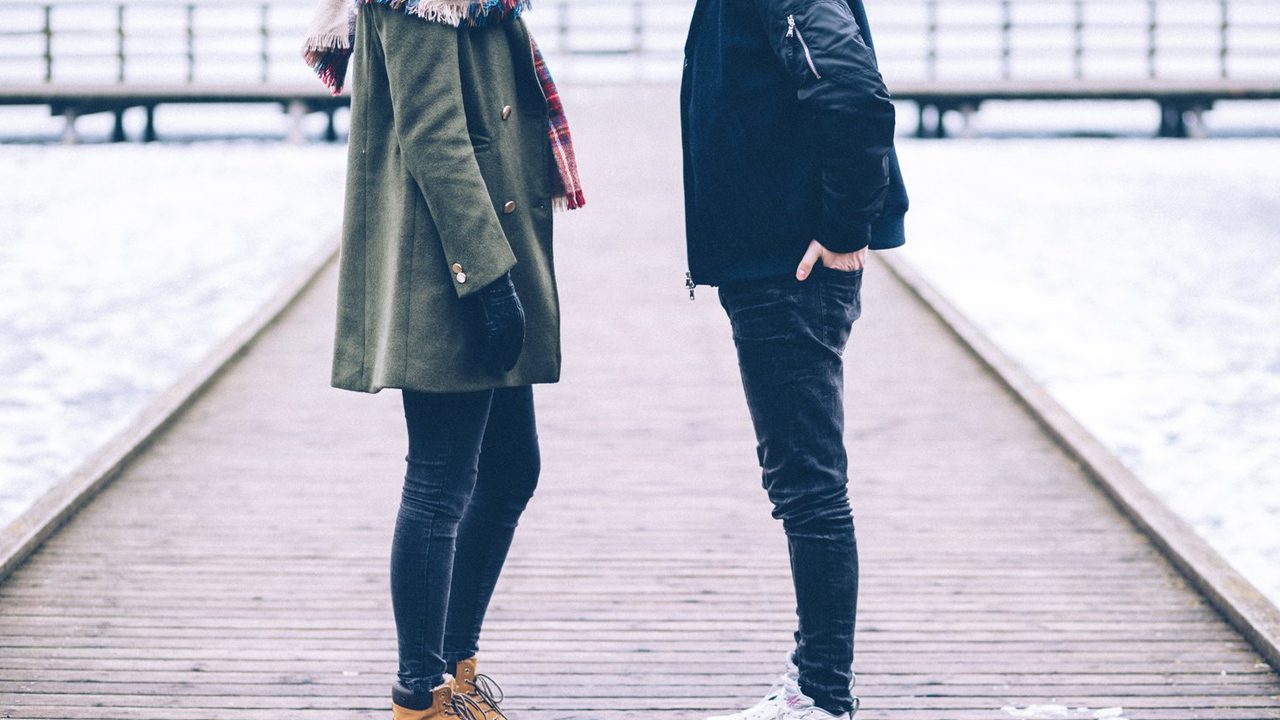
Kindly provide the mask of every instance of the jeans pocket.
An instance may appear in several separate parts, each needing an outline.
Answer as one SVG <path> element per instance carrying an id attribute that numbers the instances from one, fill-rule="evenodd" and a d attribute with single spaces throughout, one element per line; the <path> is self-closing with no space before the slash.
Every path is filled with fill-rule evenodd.
<path id="1" fill-rule="evenodd" d="M 842 351 L 847 342 L 853 324 L 861 317 L 861 292 L 863 276 L 863 269 L 852 271 L 844 271 L 824 268 L 818 276 L 823 297 L 824 320 L 832 335 L 828 336 L 836 350 Z"/>
<path id="2" fill-rule="evenodd" d="M 799 299 L 798 282 L 789 276 L 784 276 L 722 286 L 719 292 L 720 301 L 730 319 L 735 342 L 776 340 L 788 337 L 794 333 Z"/>
<path id="3" fill-rule="evenodd" d="M 855 282 L 860 283 L 864 272 L 864 268 L 859 268 L 855 270 L 851 271 L 829 268 L 823 265 L 819 265 L 819 274 L 827 276 L 827 279 L 843 282 L 853 283 Z"/>

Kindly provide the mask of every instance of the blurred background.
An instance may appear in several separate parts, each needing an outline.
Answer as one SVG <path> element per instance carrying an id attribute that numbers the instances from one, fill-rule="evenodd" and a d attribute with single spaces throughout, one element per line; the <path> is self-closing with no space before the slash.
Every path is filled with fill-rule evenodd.
<path id="1" fill-rule="evenodd" d="M 907 247 L 901 252 L 1272 600 L 1280 603 L 1280 5 L 1275 0 L 868 0 L 881 67 L 898 102 L 901 158 L 913 201 Z M 311 3 L 169 0 L 0 2 L 0 375 L 0 524 L 10 521 L 113 436 L 328 245 L 340 226 L 347 115 L 343 99 L 328 98 L 297 55 Z M 541 0 L 527 17 L 562 86 L 569 114 L 600 85 L 677 85 L 691 0 Z M 680 227 L 668 227 L 656 248 L 681 266 Z M 672 104 L 634 109 L 637 115 L 678 112 Z"/>

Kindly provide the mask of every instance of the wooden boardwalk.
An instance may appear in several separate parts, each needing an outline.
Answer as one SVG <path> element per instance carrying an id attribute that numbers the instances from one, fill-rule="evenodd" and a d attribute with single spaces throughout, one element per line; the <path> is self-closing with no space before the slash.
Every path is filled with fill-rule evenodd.
<path id="1" fill-rule="evenodd" d="M 482 666 L 505 686 L 516 718 L 694 719 L 751 702 L 780 670 L 794 618 L 785 546 L 759 485 L 752 438 L 725 319 L 711 291 L 690 304 L 683 290 L 675 97 L 669 89 L 615 91 L 600 88 L 571 94 L 591 198 L 589 211 L 564 218 L 558 239 L 566 323 L 566 381 L 538 392 L 545 461 L 543 484 L 522 527 L 483 641 Z M 331 272 L 141 459 L 0 587 L 0 717 L 181 720 L 386 718 L 395 643 L 387 590 L 387 556 L 405 449 L 397 393 L 361 396 L 326 389 L 335 286 Z M 1095 711 L 1122 706 L 1124 718 L 1280 718 L 1280 680 L 1090 483 L 1000 386 L 882 266 L 869 270 L 864 313 L 850 346 L 848 438 L 864 572 L 857 666 L 864 718 L 1095 717 Z M 1068 705 L 1070 714 L 1002 710 L 1044 704 Z"/>

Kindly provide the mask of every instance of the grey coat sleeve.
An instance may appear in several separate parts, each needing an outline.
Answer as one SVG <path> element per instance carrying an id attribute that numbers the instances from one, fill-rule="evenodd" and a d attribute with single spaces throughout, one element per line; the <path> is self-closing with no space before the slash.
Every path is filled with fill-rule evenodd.
<path id="1" fill-rule="evenodd" d="M 375 4 L 362 8 L 361 12 L 380 12 L 377 24 L 385 59 L 397 135 L 404 161 L 419 187 L 442 240 L 447 265 L 465 268 L 466 282 L 454 282 L 458 297 L 465 297 L 502 276 L 517 263 L 492 202 L 478 164 L 468 130 L 458 55 L 458 29 L 438 23 L 430 22 Z"/>
<path id="2" fill-rule="evenodd" d="M 889 183 L 888 157 L 892 149 L 895 121 L 894 109 L 872 53 L 849 6 L 842 0 L 755 0 L 773 50 L 796 84 L 798 100 L 808 113 L 820 148 L 822 209 L 817 238 L 829 251 L 853 252 L 869 245 L 872 224 L 881 215 Z"/>

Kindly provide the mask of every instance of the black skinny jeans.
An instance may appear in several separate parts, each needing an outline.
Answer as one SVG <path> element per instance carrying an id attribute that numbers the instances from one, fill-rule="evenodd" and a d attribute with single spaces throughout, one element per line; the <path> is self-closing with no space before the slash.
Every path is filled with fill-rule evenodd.
<path id="1" fill-rule="evenodd" d="M 757 437 L 764 486 L 788 538 L 799 624 L 793 658 L 798 666 L 801 690 L 819 707 L 836 715 L 853 709 L 851 692 L 854 633 L 858 585 L 858 555 L 847 485 L 847 456 L 844 444 L 843 369 L 842 354 L 861 307 L 861 271 L 850 273 L 818 267 L 805 283 L 788 276 L 726 285 L 720 289 L 720 300 L 731 321 L 745 393 Z"/>
<path id="2" fill-rule="evenodd" d="M 425 393 L 404 391 L 403 398 L 409 442 L 405 483 L 391 552 L 391 586 L 399 649 L 399 685 L 417 698 L 397 696 L 399 704 L 429 702 L 429 694 L 456 662 L 476 655 L 482 622 L 507 555 L 518 520 L 535 490 L 540 471 L 540 458 L 531 387 L 522 387 L 470 393 Z"/>

